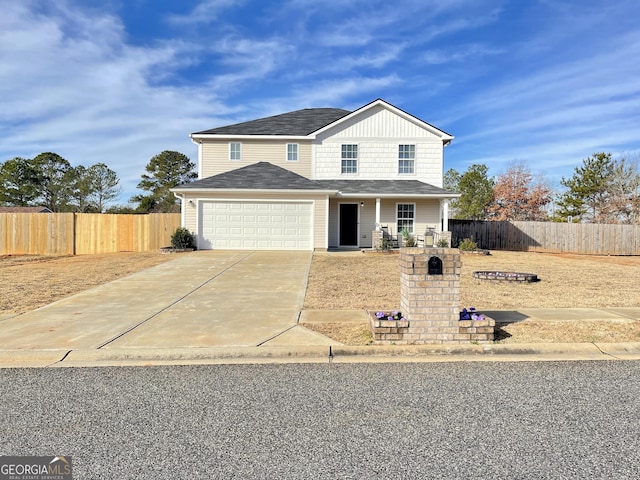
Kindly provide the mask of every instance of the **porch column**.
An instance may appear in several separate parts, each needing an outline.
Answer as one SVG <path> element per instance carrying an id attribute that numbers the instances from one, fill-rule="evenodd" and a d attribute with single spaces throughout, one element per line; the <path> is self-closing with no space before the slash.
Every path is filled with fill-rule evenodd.
<path id="1" fill-rule="evenodd" d="M 381 227 L 380 222 L 381 204 L 381 200 L 380 198 L 376 198 L 375 217 L 375 227 L 376 231 L 379 231 Z"/>
<path id="2" fill-rule="evenodd" d="M 449 199 L 443 199 L 442 202 L 442 231 L 445 232 L 449 230 L 448 226 L 449 208 Z"/>

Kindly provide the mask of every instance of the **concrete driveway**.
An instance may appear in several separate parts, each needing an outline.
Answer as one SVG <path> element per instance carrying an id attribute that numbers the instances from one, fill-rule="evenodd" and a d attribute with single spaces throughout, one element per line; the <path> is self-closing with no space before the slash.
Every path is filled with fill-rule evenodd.
<path id="1" fill-rule="evenodd" d="M 0 322 L 0 350 L 17 350 L 208 347 L 223 346 L 258 346 L 267 344 L 330 345 L 330 339 L 297 325 L 303 304 L 312 252 L 200 251 L 177 256 L 174 260 L 92 289 L 33 311 Z"/>

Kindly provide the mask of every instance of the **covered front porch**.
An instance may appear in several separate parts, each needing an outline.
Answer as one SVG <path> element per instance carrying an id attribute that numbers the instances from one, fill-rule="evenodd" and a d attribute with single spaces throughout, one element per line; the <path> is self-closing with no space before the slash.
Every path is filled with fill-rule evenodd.
<path id="1" fill-rule="evenodd" d="M 448 217 L 449 199 L 442 196 L 385 196 L 363 195 L 338 195 L 329 198 L 328 219 L 328 247 L 335 249 L 365 249 L 377 247 L 374 238 L 384 233 L 394 239 L 398 239 L 402 230 L 405 229 L 418 240 L 424 243 L 426 235 L 430 232 L 440 233 L 448 231 Z"/>

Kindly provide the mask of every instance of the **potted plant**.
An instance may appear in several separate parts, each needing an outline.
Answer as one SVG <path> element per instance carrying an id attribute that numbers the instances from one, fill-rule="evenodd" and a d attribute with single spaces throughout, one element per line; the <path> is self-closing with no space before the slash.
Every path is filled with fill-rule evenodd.
<path id="1" fill-rule="evenodd" d="M 407 228 L 405 228 L 401 230 L 400 234 L 403 240 L 403 245 L 406 247 L 414 247 L 416 246 L 416 242 L 415 237 L 411 234 Z"/>

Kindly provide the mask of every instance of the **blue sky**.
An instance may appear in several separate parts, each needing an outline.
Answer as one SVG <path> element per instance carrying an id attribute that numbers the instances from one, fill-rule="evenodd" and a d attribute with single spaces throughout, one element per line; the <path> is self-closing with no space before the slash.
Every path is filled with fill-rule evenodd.
<path id="1" fill-rule="evenodd" d="M 164 150 L 178 150 L 196 161 L 197 153 L 188 133 L 308 107 L 333 107 L 355 109 L 379 97 L 455 136 L 453 143 L 445 149 L 445 167 L 463 171 L 473 163 L 485 163 L 495 176 L 516 160 L 523 162 L 534 172 L 545 175 L 553 187 L 594 151 L 637 157 L 640 151 L 640 4 L 635 0 L 355 0 L 56 0 L 0 0 L 0 162 L 17 156 L 32 157 L 43 151 L 55 151 L 77 166 L 104 162 L 117 172 L 123 184 L 122 205 L 132 195 L 150 157 Z"/>

